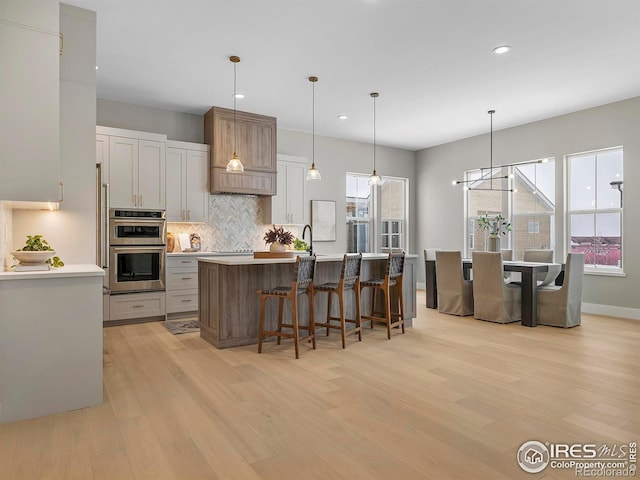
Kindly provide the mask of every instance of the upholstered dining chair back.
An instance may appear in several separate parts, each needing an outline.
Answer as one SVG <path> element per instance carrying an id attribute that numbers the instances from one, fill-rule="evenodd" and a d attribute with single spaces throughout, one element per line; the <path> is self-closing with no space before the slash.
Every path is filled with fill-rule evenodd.
<path id="1" fill-rule="evenodd" d="M 436 251 L 436 266 L 438 301 L 438 310 L 442 313 L 464 316 L 473 314 L 473 291 L 472 282 L 465 280 L 463 276 L 462 261 L 462 256 L 460 251 Z"/>
<path id="2" fill-rule="evenodd" d="M 581 307 L 584 271 L 584 253 L 568 253 L 567 258 L 563 285 L 538 288 L 538 302 L 537 315 L 539 324 L 566 328 L 581 325 Z"/>
<path id="3" fill-rule="evenodd" d="M 553 263 L 554 251 L 550 249 L 531 249 L 523 251 L 523 261 L 526 262 Z M 537 274 L 537 282 L 544 282 L 547 278 L 547 273 L 543 272 Z"/>
<path id="4" fill-rule="evenodd" d="M 509 323 L 521 320 L 521 289 L 519 285 L 505 284 L 503 274 L 502 254 L 498 252 L 473 252 L 472 259 L 473 276 L 474 318 L 501 323 Z"/>

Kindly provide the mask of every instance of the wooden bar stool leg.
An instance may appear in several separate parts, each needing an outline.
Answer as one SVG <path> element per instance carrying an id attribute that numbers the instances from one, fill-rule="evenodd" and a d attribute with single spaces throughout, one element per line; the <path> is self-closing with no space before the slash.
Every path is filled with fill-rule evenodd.
<path id="1" fill-rule="evenodd" d="M 360 299 L 359 291 L 358 290 L 357 292 L 355 287 L 353 290 L 355 298 L 355 312 L 356 328 L 358 328 L 358 340 L 360 341 L 362 340 L 361 329 L 362 329 L 361 322 Z"/>
<path id="2" fill-rule="evenodd" d="M 337 293 L 338 297 L 339 304 L 340 310 L 341 334 L 342 344 L 342 348 L 345 349 L 346 347 L 346 324 L 345 320 L 344 301 L 344 294 L 342 290 L 341 292 Z"/>
<path id="3" fill-rule="evenodd" d="M 308 293 L 309 301 L 309 331 L 312 336 L 312 347 L 315 351 L 316 347 L 315 324 L 314 304 L 315 292 L 312 291 L 311 293 Z"/>
<path id="4" fill-rule="evenodd" d="M 391 302 L 389 297 L 390 291 L 391 290 L 387 289 L 383 291 L 383 293 L 385 297 L 385 312 L 387 328 L 388 339 L 392 338 L 391 337 L 391 324 L 392 320 L 391 313 Z"/>
<path id="5" fill-rule="evenodd" d="M 332 295 L 332 292 L 328 291 L 330 292 L 327 292 L 327 301 L 326 326 L 326 335 L 328 338 L 330 331 L 330 327 L 329 327 L 331 320 L 330 321 L 331 313 L 331 309 L 332 303 L 331 299 Z"/>
<path id="6" fill-rule="evenodd" d="M 377 290 L 374 286 L 371 290 L 371 315 L 373 318 L 375 311 L 375 302 Z M 370 328 L 372 328 L 373 330 L 374 324 L 374 320 L 370 320 Z"/>
<path id="7" fill-rule="evenodd" d="M 283 313 L 284 301 L 284 297 L 281 297 L 277 300 L 279 300 L 278 313 L 278 332 L 282 334 L 282 325 Z M 281 336 L 277 336 L 277 345 L 281 345 Z"/>
<path id="8" fill-rule="evenodd" d="M 262 295 L 261 294 L 260 305 L 259 331 L 258 340 L 258 353 L 261 353 L 262 349 L 263 334 L 264 328 L 264 322 L 266 302 L 266 296 Z"/>
<path id="9" fill-rule="evenodd" d="M 292 315 L 293 335 L 295 350 L 295 358 L 298 359 L 299 357 L 299 337 L 298 320 L 297 297 L 297 292 L 293 292 L 293 294 L 290 299 L 292 306 Z"/>

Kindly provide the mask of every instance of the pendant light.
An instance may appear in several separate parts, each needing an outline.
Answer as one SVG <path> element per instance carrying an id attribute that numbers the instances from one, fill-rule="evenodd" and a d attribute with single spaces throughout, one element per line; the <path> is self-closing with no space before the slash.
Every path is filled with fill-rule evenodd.
<path id="1" fill-rule="evenodd" d="M 376 98 L 380 95 L 376 92 L 369 93 L 373 100 L 373 171 L 367 183 L 371 186 L 380 185 L 382 181 L 381 177 L 377 174 L 376 167 Z"/>
<path id="2" fill-rule="evenodd" d="M 242 163 L 239 159 L 237 153 L 237 132 L 236 109 L 236 101 L 237 97 L 236 84 L 236 65 L 240 62 L 240 58 L 237 56 L 232 56 L 228 59 L 233 63 L 234 69 L 233 111 L 234 119 L 234 145 L 233 154 L 226 167 L 226 172 L 233 173 L 240 173 L 244 172 L 244 168 Z"/>
<path id="3" fill-rule="evenodd" d="M 317 181 L 321 180 L 321 176 L 315 165 L 315 84 L 318 80 L 319 77 L 311 76 L 307 78 L 312 84 L 312 164 L 306 175 L 306 180 L 311 181 Z"/>
<path id="4" fill-rule="evenodd" d="M 509 179 L 513 178 L 513 174 L 505 175 L 497 177 L 493 177 L 493 115 L 496 110 L 490 110 L 487 112 L 490 116 L 490 164 L 488 176 L 488 179 L 490 183 L 490 188 L 471 188 L 466 185 L 467 184 L 473 182 L 484 182 L 486 180 L 484 173 L 485 168 L 484 167 L 480 169 L 481 172 L 480 179 L 464 180 L 453 180 L 452 185 L 466 184 L 463 189 L 466 190 L 485 190 L 500 191 L 517 192 L 517 189 L 513 189 L 493 188 L 493 180 Z M 498 168 L 506 167 L 511 165 L 500 165 Z"/>

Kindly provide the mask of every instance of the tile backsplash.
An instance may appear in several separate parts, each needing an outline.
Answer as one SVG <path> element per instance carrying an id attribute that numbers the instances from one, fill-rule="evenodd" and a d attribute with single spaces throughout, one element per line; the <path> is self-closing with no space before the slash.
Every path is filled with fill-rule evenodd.
<path id="1" fill-rule="evenodd" d="M 263 240 L 263 236 L 269 226 L 265 224 L 263 218 L 264 202 L 262 197 L 242 195 L 230 195 L 218 194 L 209 196 L 209 220 L 207 224 L 185 223 L 168 223 L 167 231 L 173 233 L 177 240 L 179 233 L 198 233 L 201 238 L 201 251 L 229 251 L 241 249 L 258 250 L 267 250 Z M 296 227 L 288 228 L 295 235 L 299 235 Z M 179 248 L 176 241 L 175 251 Z"/>

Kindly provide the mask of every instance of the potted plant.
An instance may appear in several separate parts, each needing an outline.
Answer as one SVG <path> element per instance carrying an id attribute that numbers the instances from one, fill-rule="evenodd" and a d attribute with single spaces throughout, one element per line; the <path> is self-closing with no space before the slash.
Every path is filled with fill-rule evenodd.
<path id="1" fill-rule="evenodd" d="M 500 214 L 493 216 L 486 214 L 483 216 L 478 218 L 478 225 L 480 229 L 488 231 L 489 235 L 488 251 L 499 252 L 500 250 L 500 235 L 506 235 L 507 232 L 512 230 L 512 227 L 505 217 Z"/>
<path id="2" fill-rule="evenodd" d="M 265 244 L 270 245 L 270 252 L 283 252 L 286 250 L 286 246 L 292 244 L 295 238 L 293 234 L 289 231 L 285 231 L 282 226 L 278 227 L 277 228 L 274 224 L 271 229 L 270 229 L 265 233 L 264 238 Z"/>
<path id="3" fill-rule="evenodd" d="M 65 266 L 58 256 L 55 256 L 56 253 L 46 240 L 40 235 L 28 235 L 25 245 L 22 249 L 12 252 L 12 255 L 23 265 L 29 265 L 48 264 L 55 268 Z"/>

